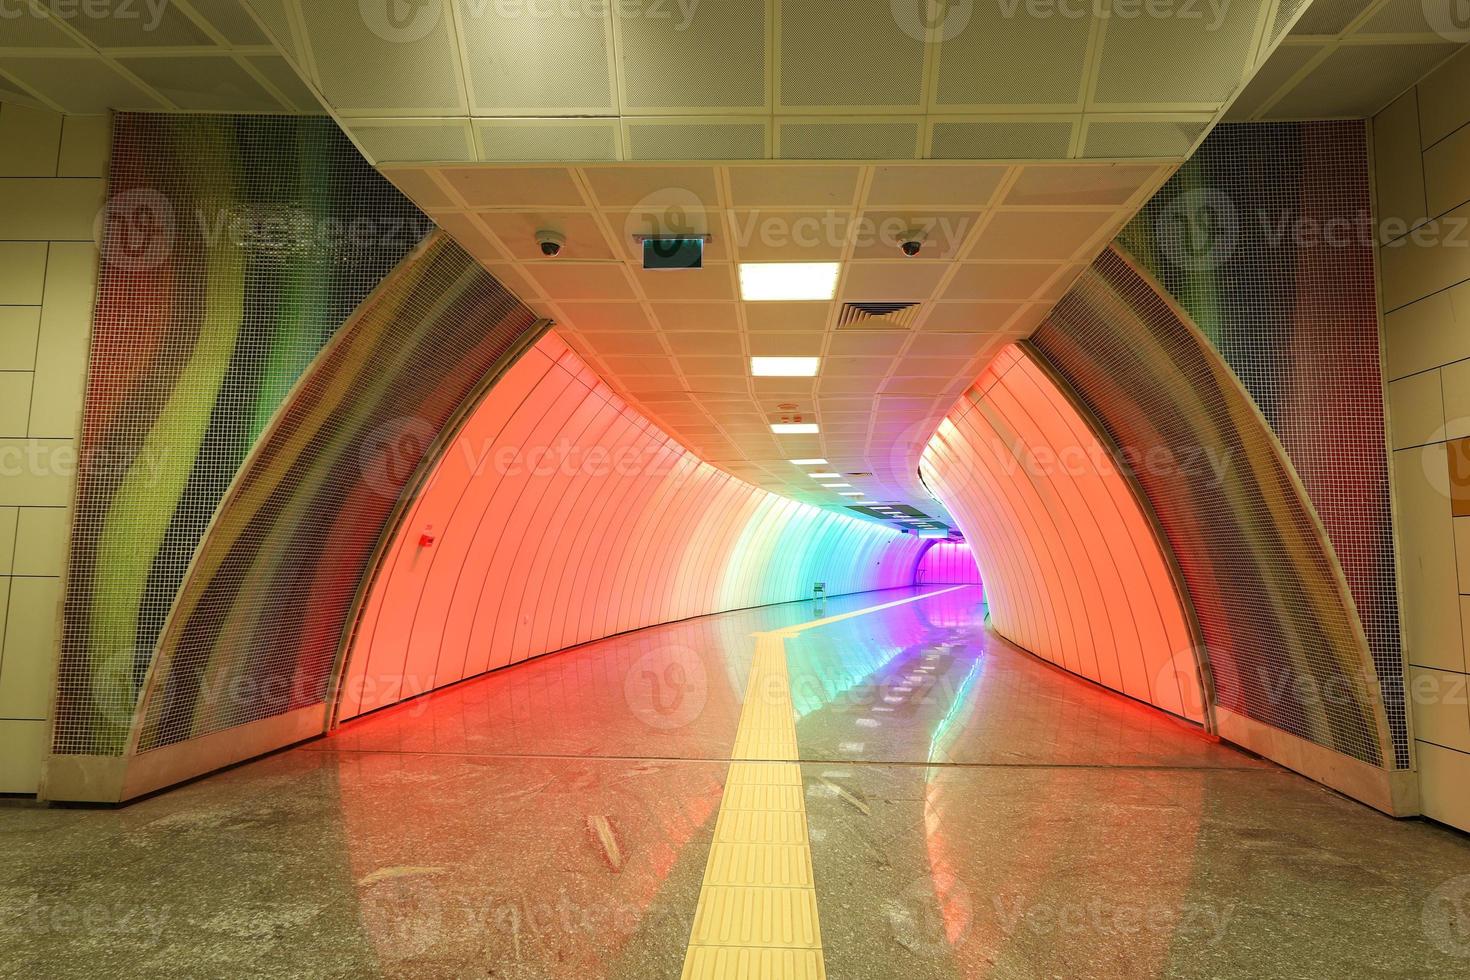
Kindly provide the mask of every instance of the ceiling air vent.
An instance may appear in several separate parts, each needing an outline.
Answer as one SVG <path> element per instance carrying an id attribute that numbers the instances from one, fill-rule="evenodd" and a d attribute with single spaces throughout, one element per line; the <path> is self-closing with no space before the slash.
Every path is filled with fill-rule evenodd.
<path id="1" fill-rule="evenodd" d="M 917 301 L 901 302 L 850 302 L 844 304 L 837 324 L 837 329 L 867 329 L 871 330 L 894 329 L 910 330 L 920 305 Z"/>

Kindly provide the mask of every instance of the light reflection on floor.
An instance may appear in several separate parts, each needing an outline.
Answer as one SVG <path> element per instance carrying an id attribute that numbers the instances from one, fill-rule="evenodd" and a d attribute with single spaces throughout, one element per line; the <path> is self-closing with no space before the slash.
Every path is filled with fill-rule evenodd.
<path id="1" fill-rule="evenodd" d="M 749 634 L 815 619 L 809 602 L 709 617 L 630 634 L 517 666 L 352 723 L 333 736 L 115 811 L 1 808 L 0 975 L 99 975 L 650 978 L 679 976 L 754 646 Z M 1436 904 L 1470 869 L 1466 837 L 1423 822 L 1395 822 L 1134 703 L 1044 665 L 983 631 L 977 590 L 965 589 L 809 630 L 786 642 L 827 971 L 830 977 L 1463 976 L 1470 944 Z M 823 616 L 892 600 L 893 592 L 828 600 Z"/>

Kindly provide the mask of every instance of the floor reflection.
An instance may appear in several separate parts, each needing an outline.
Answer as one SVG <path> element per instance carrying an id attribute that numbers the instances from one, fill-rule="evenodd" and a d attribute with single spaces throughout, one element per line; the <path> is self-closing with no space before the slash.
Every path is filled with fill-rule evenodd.
<path id="1" fill-rule="evenodd" d="M 0 975 L 627 978 L 678 977 L 690 933 L 754 646 L 751 635 L 921 593 L 908 590 L 735 612 L 628 634 L 517 666 L 353 722 L 335 735 L 117 810 L 0 808 Z M 1463 836 L 1426 823 L 1393 821 L 1130 701 L 1043 664 L 984 631 L 977 590 L 960 589 L 812 629 L 787 642 L 824 954 L 830 978 L 1082 977 L 1461 976 L 1470 958 L 1453 899 L 1470 893 L 1470 847 Z"/>

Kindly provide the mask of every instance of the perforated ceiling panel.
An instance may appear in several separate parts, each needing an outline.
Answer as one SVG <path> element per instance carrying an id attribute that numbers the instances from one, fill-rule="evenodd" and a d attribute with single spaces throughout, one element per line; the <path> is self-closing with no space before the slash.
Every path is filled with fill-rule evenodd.
<path id="1" fill-rule="evenodd" d="M 234 112 L 320 113 L 322 109 L 241 0 L 128 0 L 97 0 L 85 3 L 13 0 L 0 6 L 0 85 L 23 101 L 70 113 L 101 113 L 110 110 L 174 110 Z M 279 0 L 261 0 L 261 12 L 287 51 L 294 52 L 289 21 Z"/>
<path id="2" fill-rule="evenodd" d="M 839 13 L 831 3 L 812 3 L 807 0 L 781 0 L 781 62 L 779 104 L 786 109 L 837 106 L 921 109 L 924 93 L 925 44 L 923 34 L 915 38 L 905 33 L 894 16 L 890 0 L 844 0 Z"/>
<path id="3" fill-rule="evenodd" d="M 767 0 L 723 0 L 719 2 L 688 5 L 643 3 L 625 8 L 627 15 L 615 20 L 624 85 L 622 96 L 628 114 L 676 109 L 699 115 L 708 109 L 763 109 L 769 106 L 767 86 Z"/>
<path id="4" fill-rule="evenodd" d="M 473 115 L 505 115 L 508 109 L 518 114 L 563 114 L 609 112 L 614 108 L 614 80 L 608 66 L 612 43 L 610 23 L 602 18 L 588 16 L 577 5 L 547 5 L 545 16 L 492 17 L 493 5 L 480 0 L 454 0 L 465 53 L 465 68 L 471 92 Z"/>
<path id="5" fill-rule="evenodd" d="M 1022 106 L 1069 109 L 1082 107 L 1088 47 L 1093 27 L 1091 20 L 1079 17 L 1040 18 L 1008 16 L 1006 4 L 976 3 L 969 27 L 943 43 L 935 102 L 945 107 Z M 1046 64 L 1050 70 L 1044 74 L 1034 71 L 1037 64 Z"/>
<path id="6" fill-rule="evenodd" d="M 1215 5 L 1201 4 L 1191 12 L 1197 16 L 1182 15 L 1169 17 L 1115 17 L 1108 19 L 1100 71 L 1097 76 L 1094 98 L 1099 103 L 1143 104 L 1164 103 L 1210 106 L 1222 104 L 1241 86 L 1251 65 L 1259 35 L 1259 18 L 1265 0 L 1236 0 Z M 1198 43 L 1202 34 L 1210 39 L 1208 44 Z"/>
<path id="7" fill-rule="evenodd" d="M 1226 115 L 1230 120 L 1313 119 L 1332 117 L 1368 117 L 1378 112 L 1439 64 L 1447 60 L 1470 41 L 1470 21 L 1466 21 L 1460 0 L 1287 0 L 1282 0 L 1272 23 L 1272 43 L 1280 43 L 1248 89 Z"/>
<path id="8" fill-rule="evenodd" d="M 1038 164 L 1018 166 L 909 161 L 885 164 L 791 163 L 386 168 L 385 172 L 530 306 L 557 323 L 559 332 L 617 391 L 702 458 L 769 491 L 831 509 L 846 509 L 852 492 L 934 513 L 934 503 L 915 476 L 918 452 L 944 413 L 1000 345 L 1030 332 L 1068 285 L 1172 169 L 1154 164 Z M 758 303 L 741 299 L 740 262 L 825 261 L 842 265 L 833 300 Z M 645 272 L 637 234 L 709 235 L 702 270 Z M 757 356 L 820 357 L 816 378 L 752 377 L 749 358 Z M 902 308 L 900 316 L 843 320 L 846 303 Z M 846 487 L 823 487 L 791 458 L 824 458 L 815 471 L 863 475 L 827 479 Z M 536 234 L 545 229 L 565 237 L 563 253 L 553 260 L 541 254 Z M 775 435 L 770 426 L 785 421 L 815 422 L 816 435 Z M 923 241 L 919 256 L 905 259 L 898 242 L 913 235 Z"/>
<path id="9" fill-rule="evenodd" d="M 920 129 L 913 147 L 891 118 L 865 131 L 849 128 L 830 158 L 1067 159 L 1084 155 L 1081 127 L 1092 122 L 1137 122 L 1187 111 L 1212 120 L 1269 51 L 1268 26 L 1277 15 L 1277 0 L 1239 0 L 1226 4 L 1167 6 L 1156 16 L 1116 16 L 1104 5 L 1059 6 L 903 0 L 726 0 L 702 3 L 525 4 L 446 0 L 390 5 L 394 18 L 356 0 L 241 0 L 260 10 L 262 22 L 319 87 L 346 127 L 409 125 L 408 119 L 616 118 L 619 122 L 618 159 L 814 158 L 827 145 L 815 128 L 783 141 L 773 130 L 839 117 L 900 116 Z M 1119 157 L 1176 160 L 1190 148 L 1139 127 L 1114 130 L 1108 149 Z M 373 157 L 376 163 L 438 163 L 434 145 L 390 144 L 379 137 L 374 146 L 408 155 Z M 656 132 L 650 120 L 678 116 L 670 132 Z M 525 159 L 488 149 L 479 160 Z M 565 159 L 546 143 L 547 162 Z"/>

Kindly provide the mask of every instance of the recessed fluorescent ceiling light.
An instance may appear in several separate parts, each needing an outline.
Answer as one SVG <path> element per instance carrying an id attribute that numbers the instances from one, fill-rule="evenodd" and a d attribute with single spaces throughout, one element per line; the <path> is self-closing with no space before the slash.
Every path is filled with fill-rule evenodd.
<path id="1" fill-rule="evenodd" d="M 816 465 L 826 465 L 828 460 L 819 458 L 810 458 L 808 459 L 794 459 L 789 461 L 799 466 Z"/>
<path id="2" fill-rule="evenodd" d="M 862 506 L 870 506 L 876 502 L 869 500 L 859 500 L 855 501 L 855 505 Z"/>
<path id="3" fill-rule="evenodd" d="M 824 483 L 819 485 L 825 488 L 831 489 L 851 487 L 851 483 L 844 483 L 841 482 L 837 483 Z"/>
<path id="4" fill-rule="evenodd" d="M 751 372 L 754 377 L 813 377 L 818 373 L 820 357 L 754 356 L 751 360 Z"/>
<path id="5" fill-rule="evenodd" d="M 747 301 L 777 301 L 832 300 L 835 295 L 839 270 L 839 263 L 741 263 L 740 269 L 741 298 Z"/>
<path id="6" fill-rule="evenodd" d="M 771 427 L 773 434 L 817 434 L 819 430 L 818 425 L 814 423 L 773 423 Z"/>
<path id="7" fill-rule="evenodd" d="M 835 479 L 840 477 L 840 474 L 836 472 L 812 472 L 808 475 L 816 479 Z"/>
<path id="8" fill-rule="evenodd" d="M 847 497 L 861 497 L 863 493 L 859 492 L 847 492 L 845 491 L 839 494 L 839 495 Z"/>

